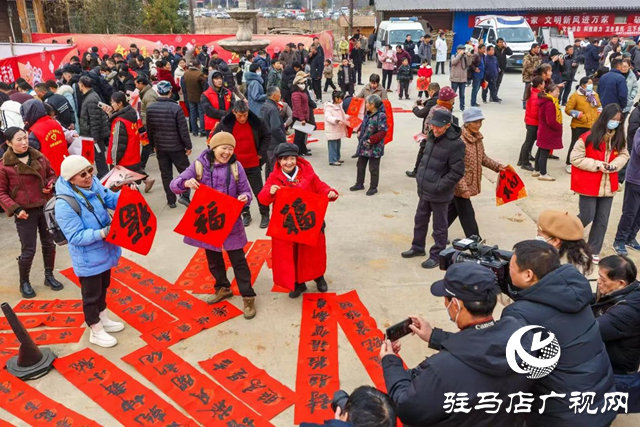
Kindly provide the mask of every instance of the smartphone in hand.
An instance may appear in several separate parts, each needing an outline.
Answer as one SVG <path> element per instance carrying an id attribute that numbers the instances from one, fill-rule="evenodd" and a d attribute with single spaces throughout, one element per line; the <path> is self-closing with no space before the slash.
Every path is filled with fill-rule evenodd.
<path id="1" fill-rule="evenodd" d="M 393 342 L 399 339 L 412 333 L 411 329 L 409 327 L 412 323 L 411 317 L 386 329 L 386 333 L 385 334 L 387 339 Z"/>

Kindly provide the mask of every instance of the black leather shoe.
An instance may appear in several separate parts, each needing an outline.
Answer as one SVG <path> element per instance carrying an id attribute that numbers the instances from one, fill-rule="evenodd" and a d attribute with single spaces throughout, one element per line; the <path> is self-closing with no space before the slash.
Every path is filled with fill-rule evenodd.
<path id="1" fill-rule="evenodd" d="M 179 197 L 177 202 L 188 208 L 190 204 L 190 199 L 189 199 L 185 197 Z"/>
<path id="2" fill-rule="evenodd" d="M 350 157 L 352 158 L 358 158 L 358 156 L 359 155 L 355 154 Z"/>
<path id="3" fill-rule="evenodd" d="M 31 285 L 29 281 L 25 281 L 20 283 L 20 292 L 23 298 L 29 299 L 33 298 L 37 295 L 36 294 Z"/>
<path id="4" fill-rule="evenodd" d="M 289 297 L 293 299 L 298 298 L 301 294 L 307 290 L 307 288 L 306 283 L 298 284 L 296 282 L 295 286 L 295 290 L 290 292 L 289 293 Z"/>
<path id="5" fill-rule="evenodd" d="M 405 172 L 407 176 L 413 178 L 417 176 L 417 173 L 414 171 L 407 171 Z"/>
<path id="6" fill-rule="evenodd" d="M 268 228 L 269 222 L 270 219 L 268 215 L 262 215 L 259 228 L 260 227 L 262 229 Z"/>
<path id="7" fill-rule="evenodd" d="M 559 158 L 558 156 L 554 155 L 549 155 L 549 157 L 547 158 L 554 160 L 558 160 Z"/>
<path id="8" fill-rule="evenodd" d="M 350 187 L 350 191 L 357 191 L 364 190 L 364 185 L 360 184 L 355 184 L 354 186 Z"/>
<path id="9" fill-rule="evenodd" d="M 248 227 L 251 223 L 252 222 L 252 218 L 250 212 L 244 212 L 246 213 L 242 213 L 242 219 L 244 227 Z"/>
<path id="10" fill-rule="evenodd" d="M 438 266 L 438 262 L 431 258 L 425 261 L 421 264 L 422 268 L 428 269 L 432 269 L 437 267 Z"/>
<path id="11" fill-rule="evenodd" d="M 370 188 L 366 193 L 367 196 L 371 196 L 375 195 L 378 191 L 377 188 Z"/>
<path id="12" fill-rule="evenodd" d="M 319 292 L 327 292 L 328 290 L 328 285 L 326 281 L 323 276 L 320 277 L 316 279 L 315 280 L 316 284 Z"/>
<path id="13" fill-rule="evenodd" d="M 534 172 L 534 170 L 533 166 L 529 165 L 530 164 L 526 164 L 521 166 L 521 169 L 532 172 L 533 170 Z"/>
<path id="14" fill-rule="evenodd" d="M 45 273 L 45 278 L 44 285 L 51 288 L 51 290 L 55 291 L 59 291 L 63 289 L 64 289 L 64 285 L 57 280 L 53 275 L 52 273 L 49 274 Z"/>
<path id="15" fill-rule="evenodd" d="M 424 256 L 427 254 L 426 253 L 423 249 L 423 251 L 416 250 L 412 248 L 412 249 L 402 252 L 401 255 L 404 258 L 411 258 L 420 256 Z"/>

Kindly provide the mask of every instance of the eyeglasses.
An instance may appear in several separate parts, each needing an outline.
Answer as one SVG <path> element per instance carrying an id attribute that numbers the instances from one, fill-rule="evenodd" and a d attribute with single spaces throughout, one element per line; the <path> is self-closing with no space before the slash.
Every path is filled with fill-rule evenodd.
<path id="1" fill-rule="evenodd" d="M 89 167 L 83 171 L 79 173 L 79 175 L 81 178 L 85 178 L 88 176 L 94 175 L 93 174 L 94 170 L 93 167 Z"/>

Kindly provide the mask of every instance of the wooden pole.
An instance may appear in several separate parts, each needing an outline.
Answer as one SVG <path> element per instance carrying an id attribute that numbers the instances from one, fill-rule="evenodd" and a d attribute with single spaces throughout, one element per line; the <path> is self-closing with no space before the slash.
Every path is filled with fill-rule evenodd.
<path id="1" fill-rule="evenodd" d="M 188 0 L 189 4 L 190 22 L 190 28 L 191 34 L 195 34 L 195 25 L 194 6 L 194 0 Z"/>
<path id="2" fill-rule="evenodd" d="M 349 9 L 350 14 L 349 19 L 349 36 L 350 38 L 353 34 L 353 25 L 354 5 L 354 0 L 350 0 Z"/>
<path id="3" fill-rule="evenodd" d="M 45 23 L 43 7 L 42 0 L 32 0 L 33 9 L 36 21 L 37 29 L 38 33 L 46 33 L 46 27 Z"/>
<path id="4" fill-rule="evenodd" d="M 21 30 L 22 36 L 22 41 L 26 43 L 31 43 L 32 40 L 31 35 L 31 31 L 27 11 L 26 4 L 26 0 L 16 0 L 16 4 L 18 13 Z"/>

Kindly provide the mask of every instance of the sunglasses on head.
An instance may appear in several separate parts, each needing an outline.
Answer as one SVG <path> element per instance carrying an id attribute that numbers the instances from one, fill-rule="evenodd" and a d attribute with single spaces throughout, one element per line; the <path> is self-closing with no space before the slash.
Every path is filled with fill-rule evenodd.
<path id="1" fill-rule="evenodd" d="M 81 178 L 85 178 L 88 176 L 92 176 L 94 171 L 93 167 L 88 167 L 88 168 L 78 174 Z"/>

